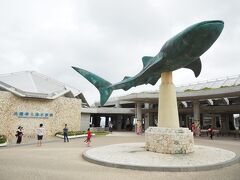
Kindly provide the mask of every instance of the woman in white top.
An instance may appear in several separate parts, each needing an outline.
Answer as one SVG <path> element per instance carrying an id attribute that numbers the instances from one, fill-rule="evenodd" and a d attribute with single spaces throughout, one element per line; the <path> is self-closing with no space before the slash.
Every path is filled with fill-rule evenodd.
<path id="1" fill-rule="evenodd" d="M 44 131 L 43 124 L 40 124 L 39 128 L 36 129 L 37 137 L 38 141 L 37 146 L 41 146 L 42 145 L 42 141 L 44 133 Z"/>

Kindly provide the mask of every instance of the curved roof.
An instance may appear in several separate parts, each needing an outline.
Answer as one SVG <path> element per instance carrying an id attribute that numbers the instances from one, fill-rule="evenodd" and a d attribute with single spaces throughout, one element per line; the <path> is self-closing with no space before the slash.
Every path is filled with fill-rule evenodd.
<path id="1" fill-rule="evenodd" d="M 198 82 L 184 85 L 182 85 L 176 88 L 176 91 L 179 92 L 183 92 L 189 90 L 194 90 L 211 89 L 221 88 L 225 87 L 238 86 L 240 85 L 240 75 L 235 75 L 237 76 L 230 76 L 222 78 L 221 78 L 210 80 Z"/>
<path id="2" fill-rule="evenodd" d="M 0 89 L 4 90 L 9 91 L 18 96 L 25 97 L 37 98 L 48 99 L 55 99 L 61 96 L 72 97 L 72 98 L 77 97 L 83 97 L 83 95 L 79 90 L 64 84 L 49 77 L 34 71 L 23 71 L 21 72 L 12 73 L 6 74 L 1 74 L 0 77 Z M 86 101 L 85 98 L 80 98 L 84 101 Z"/>

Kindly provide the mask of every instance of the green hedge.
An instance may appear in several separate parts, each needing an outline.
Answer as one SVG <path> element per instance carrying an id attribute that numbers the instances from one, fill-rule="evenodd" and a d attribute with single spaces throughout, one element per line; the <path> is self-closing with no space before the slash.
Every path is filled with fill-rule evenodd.
<path id="1" fill-rule="evenodd" d="M 68 134 L 68 136 L 73 136 L 87 134 L 87 131 L 69 131 Z M 92 134 L 99 135 L 106 135 L 109 133 L 106 131 L 91 131 Z M 59 134 L 57 135 L 63 135 L 63 132 L 57 132 L 55 135 Z"/>
<path id="2" fill-rule="evenodd" d="M 4 143 L 8 140 L 7 139 L 5 135 L 0 135 L 0 144 Z"/>
<path id="3" fill-rule="evenodd" d="M 219 88 L 215 88 L 205 87 L 201 89 L 196 90 L 192 89 L 187 89 L 183 91 L 185 92 L 197 91 L 204 90 L 210 90 L 215 89 L 224 88 L 231 87 L 240 86 L 240 84 L 236 84 L 238 85 L 224 86 L 220 86 Z"/>

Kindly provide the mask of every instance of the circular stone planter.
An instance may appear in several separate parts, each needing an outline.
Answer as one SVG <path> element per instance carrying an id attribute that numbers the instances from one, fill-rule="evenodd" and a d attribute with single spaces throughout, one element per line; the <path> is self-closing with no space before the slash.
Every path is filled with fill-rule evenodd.
<path id="1" fill-rule="evenodd" d="M 145 143 L 128 143 L 124 144 L 117 144 L 94 148 L 88 150 L 83 153 L 83 158 L 88 161 L 97 164 L 111 167 L 115 167 L 119 168 L 140 170 L 153 171 L 174 171 L 178 172 L 185 171 L 199 171 L 210 170 L 220 168 L 231 165 L 238 162 L 240 158 L 233 152 L 227 150 L 216 148 L 204 146 L 200 146 L 194 145 L 194 153 L 184 154 L 166 154 L 150 152 L 145 150 Z"/>
<path id="2" fill-rule="evenodd" d="M 174 128 L 154 127 L 149 127 L 145 132 L 145 140 L 146 144 L 145 146 L 146 150 L 154 152 L 169 154 L 183 154 L 190 153 L 194 151 L 193 146 L 194 148 L 194 144 L 193 133 L 187 128 Z"/>

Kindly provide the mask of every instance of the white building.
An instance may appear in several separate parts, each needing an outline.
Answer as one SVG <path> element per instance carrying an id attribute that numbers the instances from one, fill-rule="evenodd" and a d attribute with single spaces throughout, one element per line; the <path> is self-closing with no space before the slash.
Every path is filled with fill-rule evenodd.
<path id="1" fill-rule="evenodd" d="M 68 124 L 69 130 L 81 130 L 81 111 L 82 107 L 89 106 L 82 93 L 78 90 L 39 73 L 32 71 L 24 71 L 13 73 L 0 75 L 0 134 L 6 135 L 10 141 L 14 141 L 15 137 L 14 136 L 19 125 L 24 127 L 24 140 L 26 141 L 35 136 L 35 129 L 40 125 L 38 124 L 43 123 L 46 131 L 45 136 L 51 136 L 64 128 L 64 124 Z"/>

